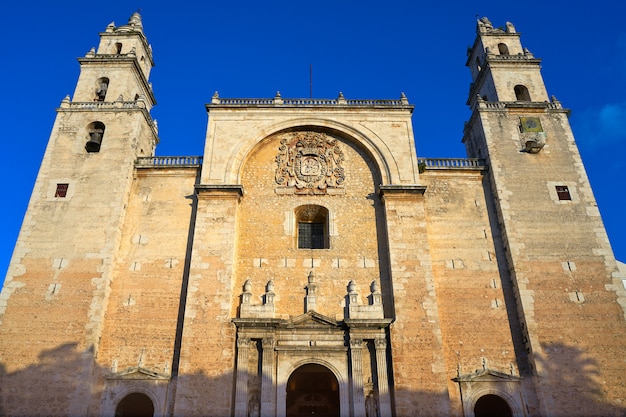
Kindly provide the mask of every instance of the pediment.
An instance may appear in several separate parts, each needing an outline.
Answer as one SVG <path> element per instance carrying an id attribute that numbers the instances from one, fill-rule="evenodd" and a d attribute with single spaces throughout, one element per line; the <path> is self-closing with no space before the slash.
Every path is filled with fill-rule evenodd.
<path id="1" fill-rule="evenodd" d="M 520 377 L 504 373 L 487 368 L 487 369 L 478 370 L 473 373 L 459 376 L 453 379 L 453 381 L 458 382 L 517 382 L 521 380 Z"/>
<path id="2" fill-rule="evenodd" d="M 106 379 L 129 380 L 144 380 L 148 379 L 155 380 L 168 380 L 169 376 L 158 373 L 147 369 L 142 367 L 132 367 L 134 368 L 129 368 L 113 375 L 110 376 Z"/>
<path id="3" fill-rule="evenodd" d="M 337 329 L 342 327 L 342 323 L 335 320 L 327 316 L 321 314 L 314 311 L 310 311 L 302 315 L 290 318 L 286 325 L 287 328 L 318 329 Z"/>

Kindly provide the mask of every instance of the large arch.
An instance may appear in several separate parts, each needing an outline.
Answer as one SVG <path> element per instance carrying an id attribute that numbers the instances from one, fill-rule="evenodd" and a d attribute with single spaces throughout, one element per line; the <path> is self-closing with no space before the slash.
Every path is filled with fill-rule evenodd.
<path id="1" fill-rule="evenodd" d="M 148 395 L 140 392 L 133 392 L 123 397 L 116 406 L 115 417 L 153 417 L 155 410 L 154 403 Z"/>
<path id="2" fill-rule="evenodd" d="M 471 392 L 467 401 L 466 415 L 478 417 L 486 417 L 490 414 L 484 414 L 485 406 L 488 410 L 490 405 L 494 404 L 488 400 L 490 399 L 494 400 L 494 397 L 496 397 L 507 405 L 510 414 L 503 414 L 501 417 L 509 415 L 513 417 L 523 417 L 524 415 L 522 402 L 518 392 L 505 385 L 500 389 L 493 387 L 486 387 L 477 389 Z M 479 407 L 479 413 L 476 415 L 476 407 Z M 499 400 L 495 399 L 496 403 Z"/>
<path id="3" fill-rule="evenodd" d="M 507 401 L 500 396 L 495 394 L 487 394 L 479 397 L 474 406 L 474 417 L 513 417 L 513 413 L 511 408 Z"/>
<path id="4" fill-rule="evenodd" d="M 290 362 L 288 366 L 284 368 L 280 365 L 281 360 L 279 358 L 279 369 L 277 399 L 277 415 L 287 416 L 287 398 L 288 384 L 294 374 L 299 369 L 305 366 L 315 365 L 325 369 L 332 374 L 337 384 L 339 403 L 339 416 L 344 417 L 348 417 L 350 408 L 349 404 L 350 398 L 349 393 L 348 374 L 347 364 L 344 351 L 340 354 L 325 355 L 320 352 L 296 361 Z M 333 363 L 334 361 L 343 371 L 343 372 Z"/>
<path id="5" fill-rule="evenodd" d="M 391 150 L 383 140 L 370 131 L 369 136 L 345 124 L 322 118 L 299 118 L 277 123 L 265 129 L 261 129 L 257 135 L 239 143 L 233 150 L 226 165 L 226 173 L 225 183 L 239 184 L 247 156 L 258 146 L 278 133 L 297 130 L 313 129 L 318 130 L 325 130 L 351 142 L 355 146 L 364 150 L 374 161 L 383 184 L 392 184 L 399 181 L 400 177 L 399 167 Z"/>
<path id="6" fill-rule="evenodd" d="M 314 363 L 309 363 L 301 366 L 294 371 L 289 377 L 286 388 L 286 417 L 297 417 L 314 414 L 317 416 L 332 417 L 340 417 L 340 405 L 339 384 L 337 379 L 332 371 L 322 365 Z"/>

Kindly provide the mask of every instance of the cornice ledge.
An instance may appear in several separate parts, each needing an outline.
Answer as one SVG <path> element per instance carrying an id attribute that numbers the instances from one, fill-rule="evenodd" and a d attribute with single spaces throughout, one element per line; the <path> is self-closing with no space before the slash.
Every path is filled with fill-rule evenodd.
<path id="1" fill-rule="evenodd" d="M 427 187 L 422 185 L 410 184 L 412 185 L 379 185 L 379 196 L 392 196 L 415 195 L 423 195 L 425 192 Z"/>
<path id="2" fill-rule="evenodd" d="M 233 196 L 242 197 L 244 193 L 242 185 L 238 184 L 195 184 L 195 190 L 196 194 L 201 195 L 222 196 L 226 197 L 229 196 Z"/>

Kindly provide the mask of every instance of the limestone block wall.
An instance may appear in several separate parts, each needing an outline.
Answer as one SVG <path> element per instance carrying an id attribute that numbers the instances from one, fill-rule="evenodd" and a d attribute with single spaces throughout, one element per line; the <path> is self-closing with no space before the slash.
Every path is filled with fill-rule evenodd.
<path id="1" fill-rule="evenodd" d="M 165 375 L 171 374 L 173 354 L 186 260 L 188 259 L 194 202 L 194 189 L 198 168 L 185 168 L 157 169 L 141 168 L 136 171 L 121 240 L 119 255 L 115 261 L 114 276 L 104 326 L 100 350 L 97 361 L 105 376 L 115 375 L 129 368 L 138 367 Z"/>
<path id="2" fill-rule="evenodd" d="M 428 239 L 423 187 L 415 188 L 399 188 L 383 190 L 383 194 L 389 244 L 390 272 L 393 290 L 394 322 L 390 327 L 391 355 L 393 362 L 393 374 L 396 414 L 400 416 L 416 415 L 435 416 L 450 413 L 449 395 L 446 379 L 445 362 L 439 314 Z"/>
<path id="3" fill-rule="evenodd" d="M 364 151 L 347 139 L 329 135 L 337 140 L 337 147 L 343 152 L 345 180 L 335 194 L 308 195 L 278 194 L 279 185 L 276 181 L 277 157 L 282 139 L 290 134 L 277 134 L 265 140 L 249 155 L 243 167 L 241 180 L 244 190 L 238 213 L 237 250 L 231 316 L 236 317 L 244 281 L 251 280 L 254 304 L 261 304 L 266 284 L 270 279 L 274 281 L 276 316 L 282 318 L 304 314 L 307 279 L 310 271 L 314 271 L 317 287 L 315 311 L 343 321 L 346 305 L 347 287 L 350 280 L 354 280 L 361 295 L 361 303 L 367 303 L 371 282 L 382 280 L 389 296 L 389 283 L 386 271 L 387 259 L 381 259 L 381 244 L 385 239 L 383 225 L 384 221 L 381 202 L 375 191 L 381 180 L 373 161 Z M 297 249 L 297 209 L 307 205 L 319 205 L 329 210 L 329 249 Z"/>
<path id="4" fill-rule="evenodd" d="M 418 184 L 418 175 L 411 120 L 412 106 L 383 109 L 378 109 L 335 106 L 323 107 L 301 107 L 285 108 L 268 106 L 255 108 L 208 105 L 209 119 L 204 153 L 205 157 L 201 182 L 205 184 L 235 184 L 239 182 L 243 163 L 247 154 L 253 150 L 259 142 L 278 132 L 308 126 L 315 126 L 335 131 L 347 137 L 353 137 L 371 156 L 380 170 L 382 182 L 386 184 Z"/>
<path id="5" fill-rule="evenodd" d="M 525 354 L 509 277 L 499 242 L 499 231 L 494 210 L 489 207 L 490 201 L 485 194 L 490 192 L 486 171 L 427 170 L 420 177 L 427 188 L 424 196 L 428 237 L 442 335 L 446 378 L 454 415 L 462 415 L 460 386 L 451 379 L 461 375 L 466 375 L 485 368 L 517 376 L 526 370 Z"/>
<path id="6" fill-rule="evenodd" d="M 614 413 L 624 394 L 623 375 L 612 365 L 622 361 L 621 347 L 626 342 L 626 325 L 619 302 L 623 304 L 624 290 L 616 278 L 616 264 L 587 178 L 567 120 L 566 111 L 557 109 L 538 109 L 531 115 L 540 119 L 545 135 L 545 146 L 537 155 L 519 151 L 524 148 L 519 126 L 521 116 L 529 116 L 530 110 L 510 108 L 496 111 L 480 111 L 485 141 L 482 145 L 489 149 L 489 155 L 494 197 L 497 201 L 499 221 L 503 226 L 503 239 L 515 287 L 521 323 L 528 335 L 527 350 L 532 353 L 533 374 L 537 378 L 543 414 L 553 415 L 556 409 L 563 413 Z M 559 200 L 555 190 L 558 185 L 568 187 L 571 200 Z M 573 403 L 566 400 L 585 391 L 585 399 Z"/>
<path id="7" fill-rule="evenodd" d="M 77 414 L 84 414 L 92 391 L 88 381 L 100 339 L 104 315 L 107 305 L 114 258 L 120 241 L 126 206 L 129 199 L 134 161 L 133 146 L 149 148 L 151 132 L 137 127 L 136 119 L 145 117 L 139 112 L 124 112 L 117 114 L 98 114 L 98 118 L 112 125 L 100 152 L 91 154 L 84 152 L 85 138 L 81 135 L 82 127 L 91 121 L 92 113 L 61 110 L 55 123 L 7 275 L 0 314 L 0 356 L 4 365 L 3 385 L 15 387 L 14 396 L 5 399 L 6 412 L 19 414 L 27 408 L 33 412 L 55 410 L 71 410 Z M 32 391 L 33 371 L 46 369 L 37 380 L 41 381 L 41 389 Z M 58 184 L 67 184 L 67 192 L 64 197 L 56 195 Z M 64 357 L 59 363 L 72 362 L 74 367 L 57 366 L 55 361 L 58 356 Z"/>

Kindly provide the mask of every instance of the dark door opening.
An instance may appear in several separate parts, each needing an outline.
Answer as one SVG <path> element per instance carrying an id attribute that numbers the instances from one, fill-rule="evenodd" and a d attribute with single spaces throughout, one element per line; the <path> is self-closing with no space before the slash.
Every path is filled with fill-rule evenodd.
<path id="1" fill-rule="evenodd" d="M 475 417 L 513 417 L 512 411 L 506 401 L 497 395 L 490 394 L 480 397 L 475 405 L 474 410 Z"/>
<path id="2" fill-rule="evenodd" d="M 132 393 L 122 399 L 116 408 L 115 417 L 153 417 L 154 413 L 154 406 L 149 397 L 141 393 Z"/>
<path id="3" fill-rule="evenodd" d="M 307 364 L 302 366 L 292 373 L 287 384 L 286 407 L 286 417 L 293 417 L 310 416 L 312 415 L 320 417 L 339 417 L 340 413 L 340 404 L 338 382 L 336 378 L 332 372 L 324 366 L 316 364 Z"/>

